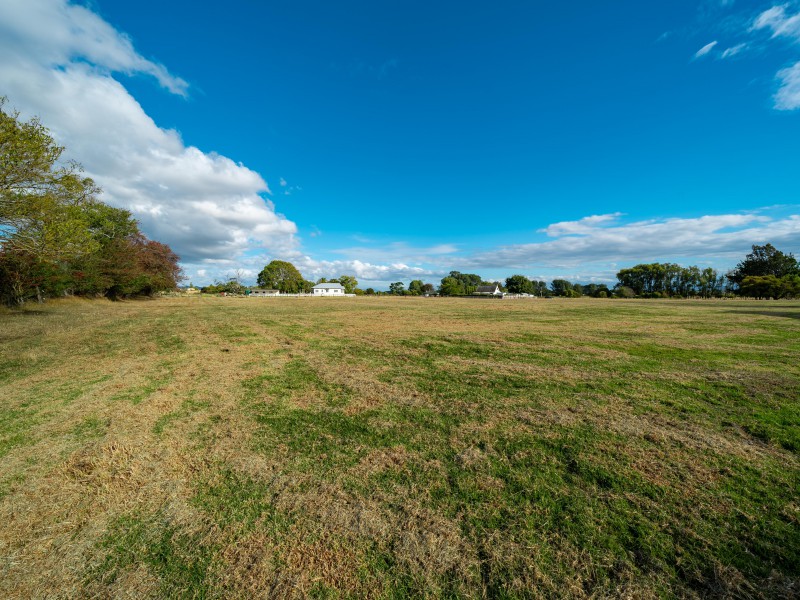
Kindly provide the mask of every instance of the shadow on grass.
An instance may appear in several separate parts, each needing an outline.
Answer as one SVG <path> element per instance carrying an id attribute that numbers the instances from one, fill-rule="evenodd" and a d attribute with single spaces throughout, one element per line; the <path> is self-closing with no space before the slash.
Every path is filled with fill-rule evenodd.
<path id="1" fill-rule="evenodd" d="M 731 310 L 726 312 L 737 314 L 745 314 L 783 318 L 800 319 L 800 306 L 798 306 L 798 311 L 776 310 L 755 310 L 751 309 L 743 310 Z"/>

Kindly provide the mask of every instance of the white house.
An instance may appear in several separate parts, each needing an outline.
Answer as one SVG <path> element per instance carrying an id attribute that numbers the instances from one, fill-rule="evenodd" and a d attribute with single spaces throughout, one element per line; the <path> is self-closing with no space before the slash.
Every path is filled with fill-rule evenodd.
<path id="1" fill-rule="evenodd" d="M 324 296 L 345 297 L 345 289 L 340 283 L 322 283 L 314 286 L 313 289 L 313 296 Z"/>

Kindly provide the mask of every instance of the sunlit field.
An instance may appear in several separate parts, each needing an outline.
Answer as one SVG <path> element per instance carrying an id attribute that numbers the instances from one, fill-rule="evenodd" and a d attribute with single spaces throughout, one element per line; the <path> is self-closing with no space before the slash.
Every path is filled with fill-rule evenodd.
<path id="1" fill-rule="evenodd" d="M 425 298 L 281 299 L 183 298 L 121 302 L 67 300 L 0 312 L 0 596 L 15 598 L 90 597 L 548 598 L 563 597 L 790 597 L 800 591 L 800 304 L 789 302 L 573 300 L 505 301 Z"/>

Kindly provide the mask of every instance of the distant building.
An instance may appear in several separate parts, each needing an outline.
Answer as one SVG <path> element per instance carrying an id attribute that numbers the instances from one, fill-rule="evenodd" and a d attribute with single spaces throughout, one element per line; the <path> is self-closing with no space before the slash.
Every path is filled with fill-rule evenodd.
<path id="1" fill-rule="evenodd" d="M 473 295 L 490 296 L 502 296 L 503 294 L 498 285 L 494 284 L 495 285 L 482 286 L 478 286 L 475 291 Z"/>
<path id="2" fill-rule="evenodd" d="M 279 290 L 271 289 L 266 289 L 257 288 L 249 290 L 249 297 L 260 297 L 277 296 L 280 294 Z"/>
<path id="3" fill-rule="evenodd" d="M 313 289 L 313 296 L 328 296 L 345 297 L 345 289 L 340 283 L 322 283 L 314 286 Z"/>

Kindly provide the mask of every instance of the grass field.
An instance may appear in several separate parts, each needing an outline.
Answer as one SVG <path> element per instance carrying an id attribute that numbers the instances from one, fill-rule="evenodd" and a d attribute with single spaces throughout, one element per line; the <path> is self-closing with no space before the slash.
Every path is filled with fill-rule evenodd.
<path id="1" fill-rule="evenodd" d="M 133 302 L 63 301 L 0 313 L 0 598 L 106 597 L 527 598 L 588 597 L 791 597 L 800 591 L 800 304 L 790 302 L 541 300 L 507 302 L 445 299 L 242 299 L 192 298 Z"/>

